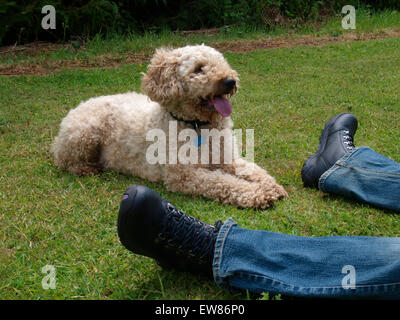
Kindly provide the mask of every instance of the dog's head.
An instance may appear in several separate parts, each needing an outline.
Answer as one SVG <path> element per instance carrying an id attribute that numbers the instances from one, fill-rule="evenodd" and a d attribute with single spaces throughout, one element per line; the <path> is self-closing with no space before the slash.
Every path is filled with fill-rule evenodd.
<path id="1" fill-rule="evenodd" d="M 142 82 L 142 89 L 150 98 L 169 110 L 176 116 L 188 120 L 212 120 L 217 115 L 228 118 L 232 111 L 232 106 L 229 99 L 237 90 L 239 84 L 239 80 L 237 72 L 231 68 L 221 53 L 210 47 L 203 45 L 196 46 L 188 46 L 171 50 L 167 49 L 158 49 L 154 55 Z"/>

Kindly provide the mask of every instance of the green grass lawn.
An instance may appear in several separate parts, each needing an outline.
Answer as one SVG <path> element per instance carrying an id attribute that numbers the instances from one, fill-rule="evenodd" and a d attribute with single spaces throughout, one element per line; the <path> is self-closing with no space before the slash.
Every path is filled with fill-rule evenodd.
<path id="1" fill-rule="evenodd" d="M 400 161 L 400 38 L 386 40 L 335 44 L 319 47 L 298 47 L 255 51 L 244 54 L 226 53 L 226 58 L 241 76 L 241 87 L 238 94 L 232 99 L 234 110 L 232 117 L 236 128 L 255 130 L 255 161 L 269 171 L 289 192 L 290 196 L 265 211 L 242 210 L 199 197 L 168 192 L 162 184 L 155 184 L 130 176 L 109 172 L 97 176 L 81 178 L 59 170 L 53 165 L 49 147 L 58 130 L 61 119 L 81 101 L 94 96 L 139 90 L 141 73 L 145 70 L 145 65 L 126 65 L 111 69 L 67 70 L 46 76 L 0 77 L 0 243 L 0 299 L 246 299 L 246 294 L 230 294 L 218 288 L 212 280 L 188 274 L 162 270 L 151 259 L 131 254 L 119 242 L 116 230 L 117 213 L 123 192 L 132 183 L 143 184 L 154 189 L 182 210 L 209 223 L 232 217 L 243 227 L 307 236 L 361 235 L 382 236 L 400 236 L 400 217 L 394 213 L 301 187 L 300 171 L 303 163 L 317 148 L 319 134 L 329 117 L 341 112 L 352 112 L 359 118 L 359 129 L 355 137 L 356 145 L 367 145 L 396 161 Z M 44 290 L 41 285 L 43 275 L 40 270 L 47 264 L 56 266 L 56 289 Z"/>

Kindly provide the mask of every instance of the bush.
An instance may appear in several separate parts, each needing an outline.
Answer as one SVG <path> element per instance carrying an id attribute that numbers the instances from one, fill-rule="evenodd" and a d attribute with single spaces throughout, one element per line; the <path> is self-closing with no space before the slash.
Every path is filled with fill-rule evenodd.
<path id="1" fill-rule="evenodd" d="M 36 40 L 59 41 L 65 41 L 75 37 L 90 38 L 97 34 L 136 32 L 150 31 L 156 32 L 162 29 L 182 30 L 217 27 L 234 24 L 264 25 L 268 27 L 272 27 L 285 21 L 304 22 L 308 20 L 318 18 L 320 14 L 331 14 L 339 11 L 344 4 L 352 4 L 356 6 L 364 4 L 373 9 L 400 9 L 400 0 L 394 0 L 250 0 L 130 0 L 39 0 L 32 2 L 32 0 L 21 0 L 17 1 L 3 1 L 0 5 L 0 45 L 26 42 Z M 56 7 L 56 30 L 42 30 L 41 21 L 44 15 L 40 12 L 42 7 L 49 4 Z"/>

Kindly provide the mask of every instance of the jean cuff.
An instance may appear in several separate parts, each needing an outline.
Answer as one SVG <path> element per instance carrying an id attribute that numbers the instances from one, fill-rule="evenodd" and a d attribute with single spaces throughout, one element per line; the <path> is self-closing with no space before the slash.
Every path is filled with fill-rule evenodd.
<path id="1" fill-rule="evenodd" d="M 233 226 L 237 226 L 237 224 L 234 220 L 230 218 L 224 223 L 219 232 L 216 240 L 214 253 L 213 264 L 213 273 L 214 279 L 217 285 L 223 289 L 230 291 L 231 288 L 226 280 L 226 274 L 221 271 L 222 257 L 226 239 L 229 232 Z"/>
<path id="2" fill-rule="evenodd" d="M 337 160 L 333 166 L 323 173 L 319 179 L 318 185 L 318 189 L 322 191 L 323 192 L 327 192 L 325 188 L 325 182 L 330 175 L 342 166 L 346 166 L 348 160 L 363 149 L 368 148 L 366 147 L 358 147 L 348 152 L 339 159 Z"/>

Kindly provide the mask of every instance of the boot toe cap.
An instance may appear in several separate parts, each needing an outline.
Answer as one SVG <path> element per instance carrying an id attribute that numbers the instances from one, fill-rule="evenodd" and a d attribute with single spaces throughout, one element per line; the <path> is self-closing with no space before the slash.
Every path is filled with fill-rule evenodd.
<path id="1" fill-rule="evenodd" d="M 162 207 L 163 203 L 162 198 L 154 191 L 146 187 L 138 185 L 130 185 L 123 196 L 120 207 L 118 217 L 118 223 L 117 227 L 120 240 L 125 247 L 132 252 L 149 256 L 150 249 L 158 233 L 160 232 L 164 217 L 163 213 L 164 211 Z"/>

